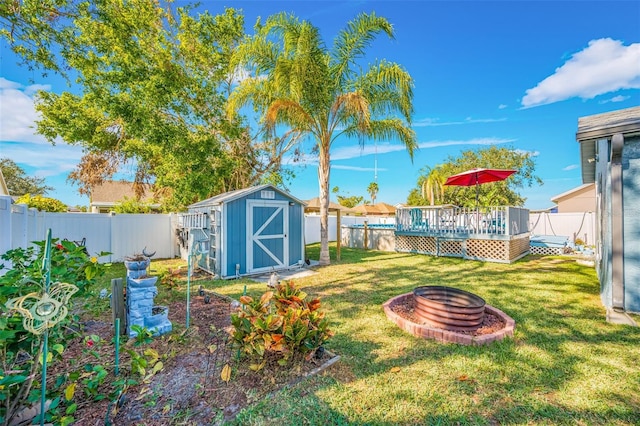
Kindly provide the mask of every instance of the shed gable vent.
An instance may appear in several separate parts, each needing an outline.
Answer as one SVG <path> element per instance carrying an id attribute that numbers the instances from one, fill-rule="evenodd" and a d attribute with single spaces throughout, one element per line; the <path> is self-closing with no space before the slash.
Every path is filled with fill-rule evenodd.
<path id="1" fill-rule="evenodd" d="M 269 190 L 262 190 L 261 193 L 261 198 L 264 199 L 275 199 L 275 191 Z"/>

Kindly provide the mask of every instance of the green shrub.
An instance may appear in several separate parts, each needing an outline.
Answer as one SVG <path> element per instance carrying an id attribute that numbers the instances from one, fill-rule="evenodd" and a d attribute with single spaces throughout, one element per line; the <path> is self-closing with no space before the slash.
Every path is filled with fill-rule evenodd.
<path id="1" fill-rule="evenodd" d="M 53 212 L 67 212 L 67 205 L 58 200 L 53 198 L 44 197 L 40 195 L 33 196 L 32 198 L 30 194 L 25 194 L 17 199 L 16 202 L 18 204 L 26 204 L 30 208 L 35 208 L 40 211 Z"/>
<path id="2" fill-rule="evenodd" d="M 308 361 L 316 352 L 332 335 L 323 312 L 319 311 L 320 305 L 320 299 L 307 300 L 307 294 L 296 288 L 293 281 L 276 285 L 275 292 L 269 291 L 256 300 L 249 296 L 244 296 L 240 298 L 241 307 L 237 313 L 232 314 L 232 323 L 234 330 L 232 334 L 233 342 L 248 357 L 260 360 L 258 364 L 252 364 L 251 368 L 257 370 L 264 366 L 268 355 L 275 355 L 279 358 L 278 363 L 284 366 L 295 353 L 303 353 Z"/>

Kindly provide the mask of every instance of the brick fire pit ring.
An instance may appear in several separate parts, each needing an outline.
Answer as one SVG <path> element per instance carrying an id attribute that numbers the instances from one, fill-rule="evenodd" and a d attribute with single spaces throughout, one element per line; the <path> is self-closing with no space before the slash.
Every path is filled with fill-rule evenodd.
<path id="1" fill-rule="evenodd" d="M 406 304 L 407 300 L 414 298 L 414 293 L 410 292 L 394 297 L 383 304 L 383 309 L 387 317 L 402 329 L 418 337 L 444 342 L 456 343 L 466 345 L 480 346 L 509 337 L 513 337 L 515 326 L 515 321 L 501 310 L 485 304 L 484 308 L 486 313 L 491 314 L 500 318 L 504 324 L 504 327 L 492 333 L 479 335 L 465 334 L 450 330 L 439 328 L 426 324 L 419 324 L 403 317 L 394 311 L 394 306 Z"/>

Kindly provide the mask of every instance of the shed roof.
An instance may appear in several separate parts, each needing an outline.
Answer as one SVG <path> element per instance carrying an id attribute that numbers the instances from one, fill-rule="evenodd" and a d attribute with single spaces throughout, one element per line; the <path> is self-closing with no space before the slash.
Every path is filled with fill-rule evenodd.
<path id="1" fill-rule="evenodd" d="M 596 163 L 595 165 L 596 140 L 603 138 L 610 137 L 615 134 L 620 133 L 626 137 L 635 134 L 640 134 L 640 107 L 633 107 L 606 113 L 582 117 L 578 118 L 578 129 L 576 135 L 576 139 L 580 144 L 582 172 L 582 179 L 583 183 L 593 183 L 595 180 Z"/>
<path id="2" fill-rule="evenodd" d="M 300 200 L 288 193 L 270 184 L 264 184 L 262 185 L 249 187 L 223 193 L 214 196 L 190 205 L 187 207 L 194 208 L 216 205 L 220 205 L 243 197 L 254 192 L 261 191 L 267 189 L 273 190 L 305 206 L 305 202 Z"/>

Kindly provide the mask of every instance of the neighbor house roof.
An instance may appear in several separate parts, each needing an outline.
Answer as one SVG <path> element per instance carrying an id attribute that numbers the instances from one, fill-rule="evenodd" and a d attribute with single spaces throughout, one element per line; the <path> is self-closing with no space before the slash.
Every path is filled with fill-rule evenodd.
<path id="1" fill-rule="evenodd" d="M 393 206 L 389 204 L 382 202 L 381 202 L 374 205 L 382 214 L 395 214 L 396 208 Z"/>
<path id="2" fill-rule="evenodd" d="M 319 211 L 320 208 L 319 197 L 316 197 L 306 201 L 306 205 L 305 210 L 310 211 Z M 329 211 L 335 211 L 340 210 L 341 213 L 352 213 L 353 211 L 352 209 L 330 201 L 329 204 Z"/>
<path id="3" fill-rule="evenodd" d="M 573 195 L 582 191 L 586 189 L 594 187 L 594 183 L 587 183 L 574 188 L 570 190 L 563 193 L 557 195 L 551 198 L 551 202 L 557 203 L 558 201 Z"/>
<path id="4" fill-rule="evenodd" d="M 124 199 L 126 197 L 129 199 L 137 199 L 133 187 L 134 183 L 126 181 L 105 181 L 102 185 L 98 185 L 92 188 L 91 195 L 91 200 L 90 204 L 93 206 L 108 207 L 113 206 Z M 149 203 L 153 201 L 153 189 L 152 185 L 146 184 L 142 184 L 144 189 L 144 194 L 141 198 L 141 202 Z"/>
<path id="5" fill-rule="evenodd" d="M 595 181 L 596 160 L 596 142 L 598 139 L 607 138 L 619 133 L 624 135 L 625 137 L 634 134 L 640 134 L 640 107 L 633 107 L 625 109 L 594 115 L 582 117 L 578 118 L 578 129 L 576 135 L 576 139 L 580 143 L 582 174 L 582 179 L 583 183 L 591 183 Z"/>
<path id="6" fill-rule="evenodd" d="M 353 208 L 352 210 L 357 213 L 365 215 L 379 215 L 383 213 L 378 209 L 378 208 L 373 205 L 362 204 Z"/>

